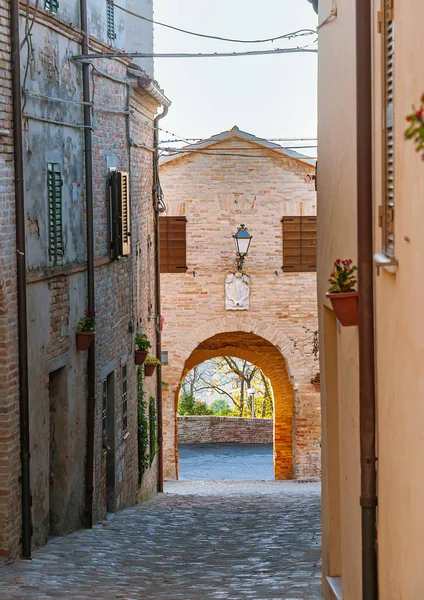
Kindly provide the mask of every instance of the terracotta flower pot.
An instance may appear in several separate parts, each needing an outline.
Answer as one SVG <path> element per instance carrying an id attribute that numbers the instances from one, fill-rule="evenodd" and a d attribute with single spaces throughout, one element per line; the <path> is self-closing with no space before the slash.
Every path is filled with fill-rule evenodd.
<path id="1" fill-rule="evenodd" d="M 320 389 L 320 382 L 313 382 L 313 386 L 315 389 L 315 390 L 319 391 Z"/>
<path id="2" fill-rule="evenodd" d="M 140 366 L 143 365 L 147 357 L 148 353 L 148 351 L 142 350 L 135 350 L 135 365 L 136 365 Z"/>
<path id="3" fill-rule="evenodd" d="M 353 292 L 339 293 L 327 293 L 326 295 L 330 300 L 336 315 L 340 322 L 344 326 L 358 326 L 358 291 L 351 291 Z"/>
<path id="4" fill-rule="evenodd" d="M 93 331 L 89 332 L 85 332 L 77 331 L 76 335 L 77 349 L 80 351 L 86 351 L 91 345 L 93 341 L 95 336 L 95 332 Z"/>
<path id="5" fill-rule="evenodd" d="M 152 376 L 155 371 L 157 365 L 155 364 L 145 364 L 144 367 L 145 372 L 145 376 L 148 377 Z"/>

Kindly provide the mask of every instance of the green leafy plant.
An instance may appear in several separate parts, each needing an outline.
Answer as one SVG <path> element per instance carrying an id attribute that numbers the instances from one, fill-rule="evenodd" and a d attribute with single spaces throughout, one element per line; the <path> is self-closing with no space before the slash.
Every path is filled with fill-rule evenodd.
<path id="1" fill-rule="evenodd" d="M 135 343 L 137 350 L 147 351 L 151 348 L 151 344 L 146 334 L 138 332 L 135 338 Z"/>
<path id="2" fill-rule="evenodd" d="M 415 144 L 417 152 L 421 153 L 423 161 L 424 159 L 424 93 L 421 98 L 421 103 L 419 109 L 413 106 L 413 113 L 407 116 L 406 119 L 408 121 L 409 125 L 405 132 L 405 138 L 408 140 L 413 140 Z"/>
<path id="3" fill-rule="evenodd" d="M 357 268 L 351 259 L 341 260 L 342 259 L 337 259 L 334 264 L 333 271 L 328 281 L 331 285 L 329 289 L 329 293 L 343 293 L 355 291 L 355 286 L 357 282 L 354 274 Z"/>
<path id="4" fill-rule="evenodd" d="M 153 462 L 154 458 L 156 454 L 159 450 L 159 446 L 157 436 L 157 416 L 156 401 L 154 396 L 150 396 L 149 401 L 149 424 L 150 428 L 149 445 L 150 453 L 149 458 L 150 466 Z"/>
<path id="5" fill-rule="evenodd" d="M 88 316 L 88 312 L 86 309 L 84 312 L 84 317 L 81 318 L 78 322 L 77 327 L 77 331 L 86 333 L 89 332 L 95 332 L 95 319 Z"/>
<path id="6" fill-rule="evenodd" d="M 311 378 L 310 382 L 313 384 L 314 383 L 320 383 L 320 372 L 318 372 Z"/>
<path id="7" fill-rule="evenodd" d="M 149 364 L 159 365 L 163 365 L 163 363 L 158 359 L 148 354 L 144 364 L 146 365 Z"/>
<path id="8" fill-rule="evenodd" d="M 209 408 L 205 402 L 196 401 L 193 395 L 188 393 L 182 392 L 178 405 L 178 414 L 184 416 L 191 416 L 214 415 L 213 411 Z"/>
<path id="9" fill-rule="evenodd" d="M 145 393 L 143 385 L 143 369 L 139 367 L 138 370 L 138 469 L 139 473 L 138 480 L 139 486 L 141 483 L 143 474 L 150 467 L 150 457 L 148 452 L 149 442 L 149 423 L 146 415 L 147 403 L 144 398 L 145 397 Z"/>
<path id="10" fill-rule="evenodd" d="M 169 385 L 167 382 L 163 381 L 162 382 L 162 388 L 166 389 L 170 386 Z"/>

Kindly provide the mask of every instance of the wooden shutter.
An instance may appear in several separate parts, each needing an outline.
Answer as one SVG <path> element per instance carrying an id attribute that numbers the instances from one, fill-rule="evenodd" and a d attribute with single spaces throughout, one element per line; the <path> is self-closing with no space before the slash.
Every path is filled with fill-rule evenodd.
<path id="1" fill-rule="evenodd" d="M 312 272 L 316 271 L 316 217 L 301 216 L 295 217 L 283 217 L 282 221 L 283 225 L 283 268 L 284 272 Z"/>
<path id="2" fill-rule="evenodd" d="M 112 45 L 116 38 L 115 27 L 114 4 L 112 0 L 106 0 L 107 34 L 108 42 Z"/>
<path id="3" fill-rule="evenodd" d="M 129 174 L 125 172 L 118 172 L 118 182 L 120 201 L 121 234 L 122 246 L 122 256 L 126 256 L 130 255 L 131 248 L 130 239 L 131 234 L 130 229 L 130 209 L 129 178 Z"/>
<path id="4" fill-rule="evenodd" d="M 394 246 L 395 242 L 394 235 L 395 199 L 394 186 L 395 182 L 394 159 L 394 60 L 395 56 L 394 45 L 395 40 L 394 23 L 394 11 L 393 0 L 382 0 L 383 4 L 382 19 L 382 54 L 383 66 L 382 70 L 383 80 L 383 150 L 382 154 L 383 162 L 383 217 L 382 221 L 383 231 L 383 252 L 390 256 L 394 256 Z"/>
<path id="5" fill-rule="evenodd" d="M 186 260 L 186 217 L 181 217 L 161 216 L 159 220 L 160 226 L 160 269 L 161 273 L 185 273 L 187 269 Z"/>
<path id="6" fill-rule="evenodd" d="M 59 5 L 59 1 L 57 0 L 44 0 L 44 9 L 55 14 L 57 14 Z"/>
<path id="7" fill-rule="evenodd" d="M 62 265 L 64 253 L 63 238 L 62 211 L 62 189 L 63 183 L 61 171 L 61 167 L 59 163 L 48 163 L 47 168 L 47 180 L 49 211 L 49 252 L 51 263 L 55 266 Z"/>

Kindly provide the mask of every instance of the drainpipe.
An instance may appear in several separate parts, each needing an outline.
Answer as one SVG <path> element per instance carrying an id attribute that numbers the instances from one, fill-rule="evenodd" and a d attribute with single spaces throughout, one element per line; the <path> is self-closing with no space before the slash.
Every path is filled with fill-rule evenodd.
<path id="1" fill-rule="evenodd" d="M 356 0 L 357 112 L 357 196 L 359 319 L 359 358 L 360 404 L 361 506 L 362 536 L 362 600 L 378 600 L 377 543 L 376 514 L 377 508 L 376 449 L 376 410 L 375 387 L 374 315 L 373 294 L 374 281 L 373 260 L 373 189 L 372 166 L 373 132 L 372 115 L 372 49 L 371 4 L 370 0 Z"/>
<path id="2" fill-rule="evenodd" d="M 14 146 L 16 238 L 18 335 L 19 361 L 19 396 L 20 418 L 21 472 L 21 503 L 22 525 L 22 557 L 31 559 L 31 538 L 32 534 L 31 511 L 30 466 L 29 421 L 28 370 L 27 314 L 26 281 L 25 215 L 24 200 L 24 181 L 22 133 L 20 65 L 19 18 L 19 2 L 11 0 L 10 5 L 11 48 L 12 54 L 12 103 Z"/>
<path id="3" fill-rule="evenodd" d="M 157 116 L 154 121 L 154 146 L 153 169 L 153 195 L 155 214 L 155 254 L 156 258 L 155 265 L 156 301 L 156 354 L 157 358 L 161 359 L 161 318 L 160 279 L 160 239 L 159 216 L 162 211 L 160 203 L 161 196 L 158 170 L 159 154 L 159 133 L 158 124 L 160 120 L 167 116 L 169 105 L 164 104 L 162 113 Z M 158 442 L 159 446 L 158 459 L 158 477 L 157 492 L 163 492 L 163 430 L 162 417 L 163 413 L 162 406 L 162 370 L 160 365 L 158 365 L 157 372 L 157 404 L 158 426 Z"/>
<path id="4" fill-rule="evenodd" d="M 92 131 L 89 76 L 90 64 L 86 61 L 82 63 L 83 78 L 84 124 L 85 170 L 86 213 L 87 227 L 87 301 L 88 317 L 95 319 L 94 255 L 93 195 L 92 176 Z M 95 380 L 96 372 L 95 349 L 95 338 L 88 350 L 87 368 L 88 376 L 87 425 L 86 467 L 85 480 L 85 506 L 84 525 L 87 529 L 92 527 L 93 513 L 94 450 L 95 410 Z M 83 33 L 82 54 L 86 55 L 89 51 L 89 40 L 87 6 L 87 0 L 80 0 L 81 28 Z"/>

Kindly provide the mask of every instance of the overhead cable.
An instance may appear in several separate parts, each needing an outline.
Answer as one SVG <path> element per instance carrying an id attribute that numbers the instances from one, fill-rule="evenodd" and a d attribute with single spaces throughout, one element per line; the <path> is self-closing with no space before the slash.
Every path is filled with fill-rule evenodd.
<path id="1" fill-rule="evenodd" d="M 186 34 L 198 37 L 228 42 L 250 44 L 271 42 L 282 39 L 292 39 L 298 37 L 316 34 L 316 30 L 310 29 L 304 29 L 264 39 L 244 40 L 228 38 L 212 35 L 204 34 L 187 30 L 164 23 L 153 20 L 138 13 L 136 13 L 113 2 L 110 3 L 118 9 L 130 15 L 148 22 Z"/>
<path id="2" fill-rule="evenodd" d="M 310 48 L 309 45 L 302 47 L 277 49 L 239 52 L 216 53 L 154 53 L 124 52 L 96 53 L 91 54 L 74 56 L 72 60 L 91 59 L 131 58 L 213 58 L 234 57 L 247 56 L 270 55 L 284 54 L 303 53 L 318 53 L 317 48 Z"/>
<path id="3" fill-rule="evenodd" d="M 165 158 L 166 157 L 174 156 L 178 154 L 203 154 L 211 156 L 229 156 L 233 157 L 256 158 L 266 159 L 273 158 L 277 158 L 277 156 L 266 155 L 260 154 L 261 155 L 235 153 L 231 152 L 213 152 L 205 150 L 176 150 L 165 148 L 161 151 L 170 153 L 161 155 Z M 301 155 L 296 157 L 292 157 L 287 154 L 286 158 L 292 158 L 302 160 L 316 160 L 316 157 L 305 156 Z M 284 147 L 280 149 L 284 152 Z M 273 150 L 279 150 L 278 148 Z"/>

